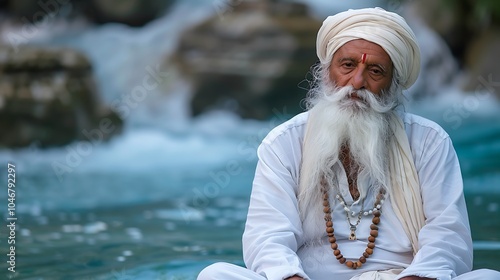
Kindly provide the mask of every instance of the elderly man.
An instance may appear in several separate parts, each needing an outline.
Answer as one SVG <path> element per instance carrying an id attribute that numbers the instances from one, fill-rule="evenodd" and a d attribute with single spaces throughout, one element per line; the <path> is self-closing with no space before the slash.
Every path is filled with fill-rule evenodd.
<path id="1" fill-rule="evenodd" d="M 316 86 L 309 92 L 307 112 L 298 115 L 273 130 L 263 141 L 258 150 L 259 161 L 257 167 L 243 240 L 243 251 L 246 268 L 219 262 L 204 269 L 197 279 L 231 280 L 236 279 L 311 279 L 315 280 L 380 279 L 482 279 L 500 279 L 500 273 L 485 269 L 470 272 L 472 265 L 472 244 L 459 164 L 449 136 L 437 124 L 421 117 L 398 110 L 402 97 L 402 90 L 410 87 L 416 80 L 420 70 L 419 50 L 414 34 L 402 17 L 379 8 L 370 8 L 343 12 L 327 18 L 318 33 L 317 52 L 321 63 L 315 70 Z"/>

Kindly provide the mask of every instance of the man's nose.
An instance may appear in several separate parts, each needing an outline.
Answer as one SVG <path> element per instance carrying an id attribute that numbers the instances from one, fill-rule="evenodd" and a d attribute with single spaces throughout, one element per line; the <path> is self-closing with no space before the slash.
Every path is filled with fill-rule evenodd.
<path id="1" fill-rule="evenodd" d="M 358 90 L 360 89 L 364 89 L 366 86 L 366 78 L 365 76 L 366 74 L 363 67 L 358 67 L 355 71 L 355 72 L 351 78 L 351 85 L 352 85 L 354 89 Z"/>

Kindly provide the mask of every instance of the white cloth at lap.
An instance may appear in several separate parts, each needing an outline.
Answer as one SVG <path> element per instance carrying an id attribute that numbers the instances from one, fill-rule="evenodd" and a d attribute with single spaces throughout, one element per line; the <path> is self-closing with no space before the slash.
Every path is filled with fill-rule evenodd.
<path id="1" fill-rule="evenodd" d="M 198 276 L 197 280 L 268 280 L 267 278 L 243 267 L 227 263 L 216 263 L 204 269 Z M 481 269 L 466 273 L 452 279 L 453 280 L 496 280 L 500 279 L 500 273 L 492 270 Z M 382 280 L 385 278 L 359 278 L 359 276 L 355 276 L 348 280 Z M 372 274 L 362 274 L 367 277 L 372 277 Z M 337 280 L 344 280 L 340 278 L 334 278 Z M 325 279 L 315 279 L 318 280 L 327 280 Z M 283 278 L 278 279 L 282 280 Z"/>

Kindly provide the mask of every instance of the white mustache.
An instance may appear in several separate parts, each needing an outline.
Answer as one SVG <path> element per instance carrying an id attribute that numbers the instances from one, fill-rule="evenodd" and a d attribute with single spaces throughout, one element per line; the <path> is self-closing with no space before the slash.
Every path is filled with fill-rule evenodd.
<path id="1" fill-rule="evenodd" d="M 355 90 L 348 95 L 351 99 L 356 98 L 354 99 L 359 99 L 366 102 L 368 94 L 372 94 L 368 92 L 370 91 L 362 90 Z"/>
<path id="2" fill-rule="evenodd" d="M 377 95 L 367 89 L 363 89 L 357 90 L 350 86 L 345 86 L 343 87 L 335 87 L 325 90 L 324 97 L 331 102 L 335 102 L 343 106 L 356 106 L 360 109 L 371 109 L 377 112 L 381 113 L 385 113 L 389 111 L 394 108 L 394 104 L 390 103 L 386 105 L 383 100 Z M 380 93 L 384 95 L 384 92 Z"/>

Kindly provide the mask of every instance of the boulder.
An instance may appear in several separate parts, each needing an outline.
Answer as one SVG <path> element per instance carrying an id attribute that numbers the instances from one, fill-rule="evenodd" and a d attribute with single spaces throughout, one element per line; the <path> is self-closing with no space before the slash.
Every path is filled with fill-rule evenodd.
<path id="1" fill-rule="evenodd" d="M 118 22 L 126 24 L 130 26 L 142 26 L 161 15 L 165 12 L 168 7 L 175 1 L 173 0 L 92 0 L 90 1 L 83 1 L 87 17 L 98 23 Z"/>
<path id="2" fill-rule="evenodd" d="M 472 9 L 469 0 L 461 0 L 451 4 L 442 0 L 422 0 L 418 1 L 412 1 L 405 4 L 403 11 L 407 13 L 410 11 L 415 14 L 429 27 L 441 37 L 447 44 L 454 56 L 461 62 L 466 47 L 470 39 L 474 34 L 475 31 L 471 25 L 472 17 L 468 14 Z"/>
<path id="3" fill-rule="evenodd" d="M 483 91 L 492 92 L 492 96 L 500 98 L 500 91 L 498 90 L 500 67 L 496 60 L 497 51 L 500 47 L 500 1 L 484 1 L 462 0 L 452 3 L 448 1 L 421 0 L 409 2 L 405 7 L 405 11 L 410 11 L 416 14 L 419 19 L 443 38 L 461 67 L 465 75 L 452 74 L 460 79 L 459 84 L 463 90 L 470 92 Z M 443 60 L 438 59 L 439 55 L 429 61 L 443 66 Z M 429 77 L 444 76 L 436 72 L 430 72 Z M 444 73 L 451 71 L 440 71 Z M 430 50 L 423 50 L 424 53 Z"/>
<path id="4" fill-rule="evenodd" d="M 46 16 L 53 17 L 75 17 L 83 14 L 89 19 L 97 23 L 107 23 L 111 22 L 122 23 L 131 26 L 142 26 L 155 19 L 165 13 L 176 0 L 5 0 L 0 2 L 0 8 L 7 10 L 12 17 L 19 19 L 24 25 L 28 22 L 33 23 L 40 21 Z"/>
<path id="5" fill-rule="evenodd" d="M 94 141 L 107 139 L 120 130 L 122 122 L 115 113 L 102 106 L 97 94 L 90 64 L 86 57 L 73 49 L 53 49 L 30 46 L 19 46 L 15 49 L 8 46 L 0 46 L 0 129 L 2 133 L 0 140 L 0 147 L 22 147 L 34 144 L 42 147 L 63 145 L 77 139 Z M 106 127 L 103 132 L 103 123 Z"/>
<path id="6" fill-rule="evenodd" d="M 482 90 L 486 90 L 493 94 L 498 100 L 500 97 L 500 66 L 497 59 L 498 51 L 500 48 L 500 26 L 499 26 L 489 28 L 484 31 L 474 40 L 470 44 L 467 49 L 465 60 L 465 66 L 468 71 L 468 77 L 464 84 L 464 89 L 468 91 Z"/>
<path id="7" fill-rule="evenodd" d="M 265 119 L 271 117 L 275 110 L 293 113 L 302 111 L 301 102 L 307 93 L 302 84 L 310 68 L 317 60 L 315 46 L 317 32 L 321 26 L 321 22 L 309 15 L 308 7 L 303 4 L 275 1 L 228 1 L 225 6 L 217 6 L 217 14 L 184 33 L 176 50 L 169 61 L 174 63 L 193 85 L 194 95 L 191 104 L 192 114 L 197 115 L 212 109 L 225 109 L 234 111 L 244 118 Z"/>

